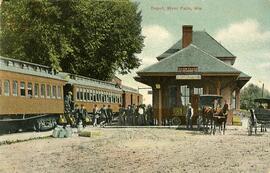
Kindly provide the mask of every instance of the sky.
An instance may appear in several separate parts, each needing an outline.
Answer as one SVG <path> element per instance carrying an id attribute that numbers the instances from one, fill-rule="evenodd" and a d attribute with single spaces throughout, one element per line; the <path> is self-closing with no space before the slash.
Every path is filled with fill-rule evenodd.
<path id="1" fill-rule="evenodd" d="M 156 57 L 161 54 L 182 37 L 182 25 L 193 25 L 193 30 L 204 30 L 212 36 L 234 55 L 237 57 L 234 67 L 244 72 L 252 77 L 249 83 L 253 83 L 262 86 L 263 82 L 266 89 L 270 90 L 270 0 L 194 0 L 133 0 L 139 3 L 139 8 L 142 14 L 142 33 L 145 37 L 144 46 L 142 53 L 137 55 L 142 61 L 142 64 L 139 68 L 132 71 L 132 73 L 124 76 L 118 75 L 122 80 L 123 84 L 136 88 L 141 87 L 147 87 L 147 86 L 137 82 L 133 78 L 138 70 L 157 62 Z M 140 93 L 143 94 L 145 104 L 152 104 L 152 95 L 147 94 L 147 90 L 140 90 Z"/>

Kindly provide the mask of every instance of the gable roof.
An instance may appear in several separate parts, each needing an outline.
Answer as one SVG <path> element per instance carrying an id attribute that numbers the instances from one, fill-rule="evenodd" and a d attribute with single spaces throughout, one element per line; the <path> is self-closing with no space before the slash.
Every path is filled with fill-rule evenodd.
<path id="1" fill-rule="evenodd" d="M 225 57 L 235 58 L 235 56 L 225 48 L 205 31 L 193 31 L 192 36 L 192 44 L 196 46 L 215 57 L 220 57 L 227 58 Z M 162 54 L 157 57 L 158 60 L 164 59 L 165 58 L 182 49 L 182 39 L 181 39 L 178 41 L 166 51 Z"/>
<path id="2" fill-rule="evenodd" d="M 231 73 L 238 74 L 242 73 L 238 70 L 209 54 L 203 50 L 192 44 L 191 44 L 185 48 L 154 64 L 145 68 L 142 70 L 137 72 L 138 74 L 139 75 L 143 73 L 169 73 L 173 72 L 176 73 L 179 66 L 197 66 L 198 68 L 198 72 L 201 73 Z"/>

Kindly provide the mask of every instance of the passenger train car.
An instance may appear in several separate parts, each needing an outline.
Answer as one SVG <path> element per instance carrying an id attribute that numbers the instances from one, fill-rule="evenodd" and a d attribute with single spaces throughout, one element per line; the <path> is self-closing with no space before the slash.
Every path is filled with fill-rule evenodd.
<path id="1" fill-rule="evenodd" d="M 100 108 L 104 105 L 110 105 L 114 112 L 118 112 L 120 105 L 126 107 L 130 104 L 138 105 L 142 103 L 142 95 L 136 90 L 115 82 L 102 81 L 82 76 L 62 72 L 58 73 L 54 72 L 50 67 L 13 59 L 2 57 L 0 55 L 0 131 L 6 130 L 11 131 L 16 131 L 19 129 L 27 129 L 44 130 L 52 128 L 56 125 L 57 120 L 59 116 L 64 114 L 64 98 L 70 90 L 73 94 L 74 103 L 79 105 L 83 104 L 86 108 L 88 112 L 92 112 L 95 103 Z"/>

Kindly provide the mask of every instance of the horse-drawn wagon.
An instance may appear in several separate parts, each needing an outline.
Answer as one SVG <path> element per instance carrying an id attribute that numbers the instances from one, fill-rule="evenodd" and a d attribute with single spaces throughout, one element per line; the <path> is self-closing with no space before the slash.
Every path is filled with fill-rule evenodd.
<path id="1" fill-rule="evenodd" d="M 225 134 L 225 129 L 227 118 L 227 110 L 223 105 L 223 108 L 221 108 L 221 102 L 222 96 L 218 95 L 201 95 L 200 98 L 199 110 L 200 114 L 198 119 L 197 120 L 198 129 L 203 130 L 207 133 L 210 133 L 208 132 L 215 134 L 217 125 L 219 128 L 219 130 L 223 130 L 223 134 Z"/>
<path id="2" fill-rule="evenodd" d="M 262 132 L 266 131 L 266 128 L 270 126 L 270 99 L 264 98 L 257 98 L 259 99 L 255 99 L 254 102 L 257 103 L 257 108 L 254 109 L 256 110 L 250 109 L 251 115 L 249 119 L 248 128 L 248 134 L 251 135 L 252 135 L 254 128 L 254 133 L 257 134 L 257 128 L 260 127 Z"/>

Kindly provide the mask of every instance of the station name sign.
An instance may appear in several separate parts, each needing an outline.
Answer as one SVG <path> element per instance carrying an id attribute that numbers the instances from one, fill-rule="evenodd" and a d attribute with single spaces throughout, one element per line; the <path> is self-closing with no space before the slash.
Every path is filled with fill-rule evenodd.
<path id="1" fill-rule="evenodd" d="M 198 67 L 196 66 L 182 66 L 178 67 L 177 71 L 183 73 L 191 73 L 198 72 Z"/>
<path id="2" fill-rule="evenodd" d="M 179 80 L 201 80 L 201 75 L 176 75 L 176 79 Z"/>

